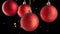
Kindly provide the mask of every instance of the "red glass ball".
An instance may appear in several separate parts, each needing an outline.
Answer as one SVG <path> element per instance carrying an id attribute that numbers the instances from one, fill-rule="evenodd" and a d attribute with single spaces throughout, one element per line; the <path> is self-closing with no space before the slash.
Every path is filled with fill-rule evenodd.
<path id="1" fill-rule="evenodd" d="M 21 17 L 27 13 L 29 13 L 29 11 L 32 12 L 31 9 L 32 8 L 28 5 L 26 4 L 22 4 L 24 5 L 19 6 L 18 11 L 18 16 Z"/>
<path id="2" fill-rule="evenodd" d="M 2 6 L 2 10 L 5 15 L 8 16 L 14 16 L 17 12 L 17 10 L 18 6 L 16 2 L 12 1 L 5 1 Z"/>
<path id="3" fill-rule="evenodd" d="M 50 23 L 56 20 L 56 19 L 58 15 L 57 9 L 53 6 L 51 5 L 47 5 L 43 7 L 40 12 L 40 17 L 41 15 L 42 20 L 48 23 Z"/>
<path id="4" fill-rule="evenodd" d="M 36 30 L 39 24 L 39 20 L 37 16 L 35 14 L 31 13 L 28 13 L 23 16 L 22 17 L 20 21 L 21 27 L 26 31 L 30 32 L 35 30 L 35 28 Z"/>

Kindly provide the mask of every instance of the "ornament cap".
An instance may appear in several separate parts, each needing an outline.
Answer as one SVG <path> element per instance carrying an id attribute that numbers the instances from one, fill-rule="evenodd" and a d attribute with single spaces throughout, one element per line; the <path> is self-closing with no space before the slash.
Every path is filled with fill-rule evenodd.
<path id="1" fill-rule="evenodd" d="M 24 0 L 23 4 L 26 4 L 26 1 Z"/>
<path id="2" fill-rule="evenodd" d="M 47 2 L 46 5 L 51 5 L 51 3 L 49 2 Z"/>
<path id="3" fill-rule="evenodd" d="M 26 4 L 26 2 L 23 2 L 23 4 Z"/>
<path id="4" fill-rule="evenodd" d="M 47 0 L 49 1 L 45 4 L 47 5 L 51 5 L 50 0 Z"/>

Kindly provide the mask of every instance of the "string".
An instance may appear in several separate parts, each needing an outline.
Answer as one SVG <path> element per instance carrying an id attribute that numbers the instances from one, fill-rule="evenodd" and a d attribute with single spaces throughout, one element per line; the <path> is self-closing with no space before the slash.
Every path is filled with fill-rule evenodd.
<path id="1" fill-rule="evenodd" d="M 29 0 L 29 4 L 31 7 L 31 0 Z M 31 9 L 30 11 L 29 9 L 29 13 L 32 13 Z M 29 6 L 29 8 L 30 8 L 30 7 Z"/>
<path id="2" fill-rule="evenodd" d="M 31 0 L 29 0 L 29 5 L 31 5 Z"/>
<path id="3" fill-rule="evenodd" d="M 16 1 L 17 1 L 18 0 L 16 0 Z"/>
<path id="4" fill-rule="evenodd" d="M 50 0 L 47 1 L 50 2 Z"/>
<path id="5" fill-rule="evenodd" d="M 25 0 L 23 1 L 26 2 Z"/>

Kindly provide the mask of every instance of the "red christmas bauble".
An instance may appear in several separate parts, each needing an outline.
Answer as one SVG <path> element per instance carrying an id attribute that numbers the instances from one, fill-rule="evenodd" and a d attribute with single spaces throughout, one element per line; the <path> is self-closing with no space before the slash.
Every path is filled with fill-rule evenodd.
<path id="1" fill-rule="evenodd" d="M 37 16 L 35 14 L 31 13 L 28 13 L 23 16 L 22 17 L 20 21 L 21 26 L 24 30 L 29 32 L 33 31 L 37 28 L 39 24 L 39 20 Z"/>
<path id="2" fill-rule="evenodd" d="M 50 23 L 54 21 L 54 19 L 55 21 L 58 15 L 57 9 L 53 6 L 51 5 L 47 5 L 43 7 L 40 12 L 40 17 L 41 15 L 42 20 L 48 23 Z"/>
<path id="3" fill-rule="evenodd" d="M 20 6 L 19 5 L 18 12 L 18 16 L 21 17 L 27 13 L 29 13 L 29 10 L 31 13 L 31 7 L 29 5 L 25 4 L 24 4 Z"/>
<path id="4" fill-rule="evenodd" d="M 12 1 L 5 1 L 2 6 L 2 10 L 5 15 L 8 16 L 14 16 L 17 12 L 17 10 L 18 6 L 16 2 Z"/>

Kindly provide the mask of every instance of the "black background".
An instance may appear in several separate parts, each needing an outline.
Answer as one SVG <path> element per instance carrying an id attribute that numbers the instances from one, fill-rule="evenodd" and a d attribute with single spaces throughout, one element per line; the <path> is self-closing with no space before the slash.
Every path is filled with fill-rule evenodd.
<path id="1" fill-rule="evenodd" d="M 46 31 L 46 33 L 50 33 L 55 32 L 53 33 L 58 32 L 60 32 L 60 0 L 50 0 L 51 4 L 56 7 L 58 11 L 58 15 L 57 19 L 53 22 L 49 23 L 49 24 L 43 21 L 39 15 L 39 13 L 42 7 L 45 6 L 48 0 L 31 0 L 31 5 L 30 5 L 32 9 L 32 12 L 36 14 L 38 16 L 39 20 L 39 25 L 37 29 L 35 31 L 29 32 L 26 31 L 21 28 L 20 29 L 20 24 L 18 20 L 22 19 L 20 18 L 19 17 L 17 14 L 15 16 L 9 17 L 5 15 L 4 14 L 2 11 L 2 6 L 3 2 L 7 1 L 5 0 L 0 0 L 0 33 L 4 34 L 2 33 L 13 34 L 20 34 L 18 33 L 23 34 L 40 34 L 44 32 L 45 33 Z M 17 1 L 16 2 L 19 6 L 22 5 L 23 1 L 24 0 L 17 0 L 18 1 L 15 0 L 13 1 Z M 16 28 L 14 27 L 14 23 L 17 23 L 17 27 Z M 26 2 L 29 6 L 29 0 L 26 0 Z M 36 8 L 37 8 L 37 9 L 36 10 Z M 47 31 L 47 30 L 48 30 L 49 31 Z"/>

